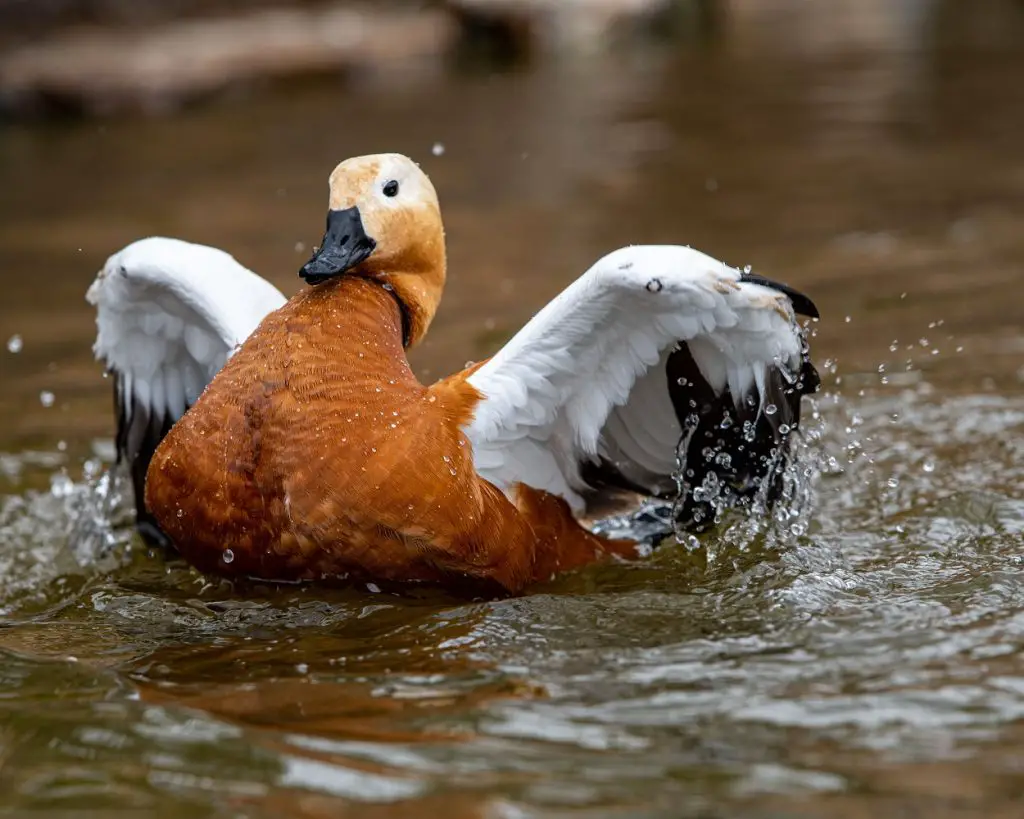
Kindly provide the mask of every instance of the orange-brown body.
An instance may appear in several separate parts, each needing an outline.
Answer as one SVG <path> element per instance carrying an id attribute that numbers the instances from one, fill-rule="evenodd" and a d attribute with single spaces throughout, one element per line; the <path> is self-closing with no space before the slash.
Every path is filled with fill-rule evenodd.
<path id="1" fill-rule="evenodd" d="M 471 447 L 461 429 L 481 397 L 461 373 L 427 388 L 412 375 L 403 346 L 402 314 L 394 293 L 361 276 L 343 276 L 302 292 L 266 318 L 159 446 L 148 472 L 145 502 L 186 559 L 202 570 L 226 575 L 300 581 L 338 575 L 367 580 L 455 583 L 466 578 L 494 582 L 509 593 L 613 553 L 634 555 L 634 543 L 603 539 L 582 528 L 562 499 L 521 485 L 512 500 L 475 472 Z"/>

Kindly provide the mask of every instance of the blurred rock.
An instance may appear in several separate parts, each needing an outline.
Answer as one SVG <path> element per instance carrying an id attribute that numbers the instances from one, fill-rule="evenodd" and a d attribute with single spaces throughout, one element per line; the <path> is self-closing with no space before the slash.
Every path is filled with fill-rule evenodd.
<path id="1" fill-rule="evenodd" d="M 162 23 L 189 18 L 234 15 L 285 5 L 285 0 L 0 0 L 0 49 L 42 37 L 56 29 L 76 25 L 122 26 Z M 323 6 L 325 0 L 286 0 L 289 8 Z M 379 0 L 379 3 L 397 3 L 405 0 Z M 340 0 L 326 0 L 337 5 Z"/>
<path id="2" fill-rule="evenodd" d="M 795 55 L 829 54 L 834 55 L 884 51 L 911 51 L 926 33 L 936 0 L 728 0 L 728 33 L 732 47 L 762 51 L 768 50 Z M 961 7 L 978 6 L 973 0 Z"/>
<path id="3" fill-rule="evenodd" d="M 0 55 L 0 108 L 10 115 L 56 111 L 100 115 L 128 110 L 153 112 L 165 110 L 243 82 L 358 69 L 385 69 L 445 55 L 457 34 L 452 17 L 442 11 L 331 4 L 325 7 L 264 9 L 241 14 L 128 27 L 76 27 L 60 29 L 37 42 L 13 47 Z"/>
<path id="4" fill-rule="evenodd" d="M 538 50 L 548 52 L 564 50 L 585 51 L 599 49 L 609 44 L 623 28 L 634 29 L 638 25 L 650 25 L 667 19 L 681 7 L 695 8 L 707 5 L 710 0 L 442 0 L 459 22 L 465 38 L 489 38 L 510 55 Z"/>

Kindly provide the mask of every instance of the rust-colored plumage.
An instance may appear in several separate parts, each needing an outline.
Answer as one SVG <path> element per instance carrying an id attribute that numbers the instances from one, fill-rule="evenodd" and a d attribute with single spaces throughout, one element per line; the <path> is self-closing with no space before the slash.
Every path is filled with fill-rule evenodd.
<path id="1" fill-rule="evenodd" d="M 507 495 L 476 474 L 471 448 L 462 430 L 481 397 L 461 373 L 427 388 L 418 382 L 408 365 L 404 342 L 416 343 L 426 331 L 439 302 L 445 274 L 443 229 L 434 191 L 423 173 L 407 169 L 409 187 L 421 186 L 411 206 L 394 205 L 379 195 L 381 160 L 368 157 L 343 163 L 331 176 L 331 212 L 357 208 L 367 235 L 377 243 L 372 254 L 353 268 L 300 293 L 261 323 L 157 448 L 146 478 L 146 505 L 186 559 L 205 572 L 283 580 L 303 580 L 342 576 L 367 580 L 457 583 L 469 578 L 515 593 L 533 583 L 613 554 L 634 555 L 635 544 L 598 537 L 579 525 L 563 499 L 520 485 Z"/>
<path id="2" fill-rule="evenodd" d="M 590 563 L 608 552 L 631 553 L 632 544 L 599 538 L 578 525 L 563 500 L 520 486 L 515 503 L 476 474 L 469 444 L 460 429 L 480 397 L 460 374 L 426 389 L 410 371 L 402 344 L 402 320 L 397 300 L 378 284 L 356 277 L 343 277 L 303 292 L 268 317 L 215 378 L 198 403 L 176 425 L 156 452 L 147 481 L 147 504 L 184 556 L 201 570 L 223 574 L 292 580 L 342 575 L 370 580 L 447 582 L 464 576 L 494 582 L 512 593 L 557 572 Z"/>

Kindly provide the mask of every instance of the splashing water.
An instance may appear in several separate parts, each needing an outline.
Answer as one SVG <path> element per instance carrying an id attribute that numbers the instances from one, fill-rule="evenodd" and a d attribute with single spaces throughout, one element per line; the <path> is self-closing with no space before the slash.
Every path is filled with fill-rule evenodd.
<path id="1" fill-rule="evenodd" d="M 131 513 L 120 478 L 91 465 L 80 483 L 58 468 L 48 489 L 5 498 L 0 509 L 0 604 L 13 625 L 6 638 L 52 632 L 64 664 L 3 653 L 5 673 L 19 673 L 20 702 L 46 755 L 65 747 L 86 761 L 105 737 L 101 759 L 124 762 L 145 748 L 152 780 L 202 774 L 220 789 L 327 788 L 342 780 L 353 797 L 374 802 L 396 781 L 413 793 L 484 770 L 497 787 L 510 792 L 523 777 L 543 781 L 553 767 L 575 784 L 581 806 L 641 799 L 656 779 L 660 793 L 675 793 L 666 765 L 697 772 L 711 766 L 730 786 L 719 801 L 753 799 L 785 783 L 796 793 L 847 788 L 843 764 L 871 765 L 882 747 L 891 765 L 921 749 L 931 758 L 996 733 L 1024 713 L 1020 697 L 985 677 L 997 666 L 1007 681 L 1015 674 L 1002 658 L 1018 637 L 1024 508 L 1007 487 L 1024 485 L 1024 399 L 974 395 L 938 402 L 925 386 L 850 399 L 829 391 L 805 401 L 802 424 L 786 438 L 795 454 L 782 469 L 782 491 L 769 516 L 763 486 L 749 507 L 720 506 L 723 486 L 705 482 L 698 489 L 716 505 L 717 530 L 662 545 L 636 566 L 596 569 L 605 582 L 594 590 L 590 573 L 560 581 L 562 593 L 465 606 L 404 600 L 377 588 L 336 597 L 324 589 L 234 592 L 176 569 L 160 585 L 139 569 L 166 565 L 155 555 L 132 563 Z M 96 707 L 69 717 L 82 730 L 69 739 L 27 703 L 55 685 L 82 687 L 115 650 L 126 654 L 117 672 L 94 680 Z M 597 525 L 607 534 L 662 541 L 676 521 L 672 504 L 646 502 L 633 514 Z M 527 806 L 552 806 L 557 797 L 538 787 L 517 797 Z M 173 755 L 186 739 L 195 755 L 216 751 L 200 765 Z M 369 760 L 380 768 L 377 780 L 350 776 Z M 723 749 L 729 763 L 708 762 L 707 748 Z M 835 759 L 820 757 L 824 742 L 843 749 Z M 133 702 L 135 687 L 164 706 Z M 43 804 L 43 793 L 29 792 L 17 804 Z M 468 723 L 475 728 L 465 740 L 449 738 Z M 86 634 L 70 651 L 68 634 Z M 769 770 L 780 746 L 790 750 Z M 432 730 L 445 740 L 418 741 Z"/>
<path id="2" fill-rule="evenodd" d="M 23 604 L 34 596 L 43 596 L 52 582 L 66 582 L 67 578 L 109 571 L 123 564 L 131 549 L 133 512 L 130 501 L 130 486 L 118 471 L 101 472 L 101 461 L 91 459 L 85 463 L 83 481 L 75 483 L 63 468 L 51 475 L 49 491 L 31 490 L 19 495 L 0 495 L 0 612 L 8 611 L 13 603 Z"/>
<path id="3" fill-rule="evenodd" d="M 835 470 L 836 459 L 822 450 L 821 443 L 828 429 L 817 398 L 804 398 L 805 419 L 798 428 L 780 428 L 782 442 L 767 455 L 765 472 L 753 496 L 741 495 L 713 470 L 706 472 L 700 485 L 691 486 L 694 470 L 686 464 L 699 419 L 695 412 L 686 417 L 677 449 L 676 498 L 672 503 L 647 499 L 633 512 L 604 519 L 594 524 L 594 530 L 606 536 L 637 539 L 648 552 L 671 534 L 676 542 L 691 550 L 708 547 L 711 542 L 726 541 L 739 550 L 768 537 L 775 546 L 805 534 L 814 505 L 815 488 L 819 479 Z M 703 520 L 704 510 L 698 509 L 693 517 L 696 524 L 714 524 L 719 529 L 713 538 L 700 538 L 681 522 L 681 505 L 687 494 L 709 511 L 712 520 Z M 728 471 L 731 465 L 730 452 L 709 445 L 696 456 Z M 744 421 L 744 436 L 749 442 L 754 434 L 754 423 Z M 773 503 L 769 502 L 769 494 L 776 485 L 778 494 Z"/>

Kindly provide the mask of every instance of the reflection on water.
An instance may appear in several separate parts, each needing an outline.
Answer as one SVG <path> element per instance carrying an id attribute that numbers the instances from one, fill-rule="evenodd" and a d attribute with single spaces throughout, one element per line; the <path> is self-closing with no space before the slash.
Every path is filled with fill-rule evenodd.
<path id="1" fill-rule="evenodd" d="M 174 816 L 835 816 L 900 815 L 1015 817 L 1019 811 L 1024 683 L 1018 660 L 1024 641 L 1024 431 L 1019 292 L 1024 258 L 1022 16 L 1015 4 L 984 0 L 973 17 L 962 3 L 907 4 L 908 15 L 881 29 L 878 15 L 837 46 L 815 45 L 827 33 L 803 22 L 791 48 L 778 29 L 737 15 L 721 43 L 549 65 L 505 74 L 425 77 L 408 89 L 308 87 L 232 101 L 170 119 L 0 131 L 4 196 L 0 200 L 0 340 L 21 339 L 0 361 L 0 809 L 128 811 Z M 737 520 L 696 548 L 666 547 L 638 565 L 597 567 L 518 600 L 464 604 L 427 591 L 400 597 L 357 589 L 231 588 L 148 552 L 129 534 L 119 487 L 109 478 L 110 389 L 91 360 L 92 319 L 82 294 L 107 253 L 145 233 L 169 233 L 225 247 L 290 293 L 321 225 L 327 172 L 343 156 L 395 148 L 421 159 L 442 194 L 451 251 L 451 283 L 430 340 L 414 357 L 418 370 L 431 378 L 487 353 L 604 250 L 632 241 L 683 241 L 811 292 L 824 313 L 813 343 L 824 381 L 805 464 L 814 468 L 813 498 L 799 528 Z"/>

